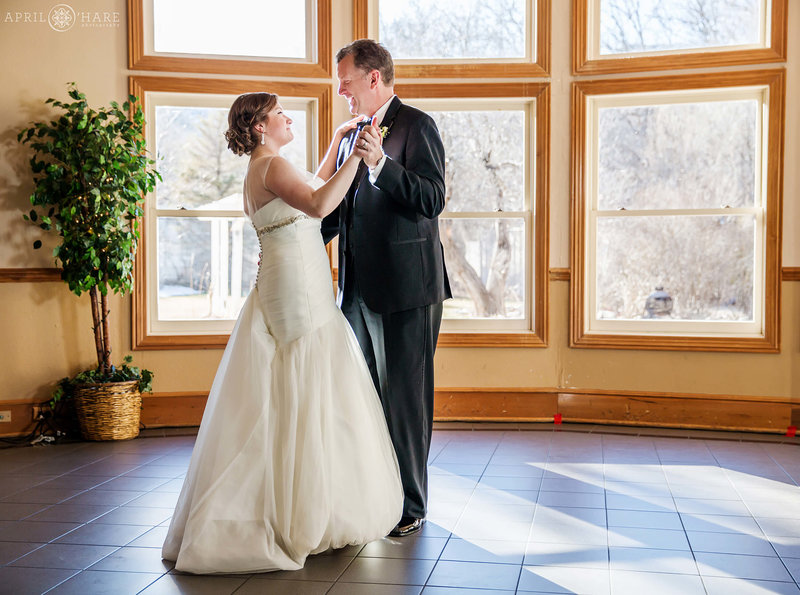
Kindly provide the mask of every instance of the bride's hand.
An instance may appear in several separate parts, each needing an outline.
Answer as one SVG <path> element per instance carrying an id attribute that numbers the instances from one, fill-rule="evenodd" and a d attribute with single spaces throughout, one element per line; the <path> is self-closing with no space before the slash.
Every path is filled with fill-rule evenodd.
<path id="1" fill-rule="evenodd" d="M 357 124 L 362 120 L 362 116 L 356 116 L 350 120 L 343 123 L 336 129 L 334 135 L 334 139 L 340 141 L 350 131 L 356 128 Z"/>

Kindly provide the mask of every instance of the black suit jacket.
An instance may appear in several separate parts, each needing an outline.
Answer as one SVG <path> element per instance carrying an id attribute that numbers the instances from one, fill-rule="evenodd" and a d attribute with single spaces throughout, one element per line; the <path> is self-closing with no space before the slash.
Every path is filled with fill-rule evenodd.
<path id="1" fill-rule="evenodd" d="M 367 168 L 363 162 L 345 199 L 338 208 L 323 220 L 322 231 L 325 243 L 339 234 L 339 292 L 343 291 L 346 276 L 355 275 L 359 290 L 369 308 L 378 313 L 390 313 L 439 303 L 451 296 L 438 227 L 438 216 L 444 208 L 445 199 L 444 170 L 444 148 L 434 120 L 422 111 L 405 105 L 396 96 L 390 104 L 381 124 L 389 129 L 382 145 L 387 158 L 375 185 L 370 182 Z M 339 147 L 337 167 L 341 165 L 350 153 L 357 134 L 355 129 L 343 139 Z M 347 270 L 345 250 L 352 250 L 354 271 Z"/>

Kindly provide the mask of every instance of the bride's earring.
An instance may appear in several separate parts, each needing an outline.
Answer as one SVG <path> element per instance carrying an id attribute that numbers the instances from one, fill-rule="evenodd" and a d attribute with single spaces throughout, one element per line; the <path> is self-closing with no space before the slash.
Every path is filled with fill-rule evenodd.
<path id="1" fill-rule="evenodd" d="M 266 133 L 262 132 L 261 137 L 261 145 L 265 145 L 265 134 Z"/>

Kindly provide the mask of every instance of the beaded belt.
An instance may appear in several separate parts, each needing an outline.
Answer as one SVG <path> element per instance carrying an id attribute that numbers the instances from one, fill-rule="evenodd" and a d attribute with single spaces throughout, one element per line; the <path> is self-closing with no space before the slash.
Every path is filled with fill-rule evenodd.
<path id="1" fill-rule="evenodd" d="M 300 220 L 311 218 L 304 214 L 299 214 L 269 225 L 261 227 L 255 227 L 255 230 L 258 236 L 270 233 L 276 230 L 292 224 Z"/>

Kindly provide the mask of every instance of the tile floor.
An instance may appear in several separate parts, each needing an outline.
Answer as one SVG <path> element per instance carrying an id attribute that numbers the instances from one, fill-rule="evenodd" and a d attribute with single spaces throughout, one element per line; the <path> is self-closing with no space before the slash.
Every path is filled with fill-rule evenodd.
<path id="1" fill-rule="evenodd" d="M 191 453 L 194 436 L 149 437 L 121 443 L 79 443 L 0 450 L 0 594 L 204 594 L 467 595 L 515 593 L 660 594 L 701 594 L 800 593 L 800 443 L 797 438 L 705 432 L 581 426 L 492 426 L 436 426 L 430 460 L 430 518 L 421 534 L 403 539 L 388 539 L 317 556 L 301 571 L 250 575 L 196 576 L 180 574 L 160 558 L 160 549 Z"/>

